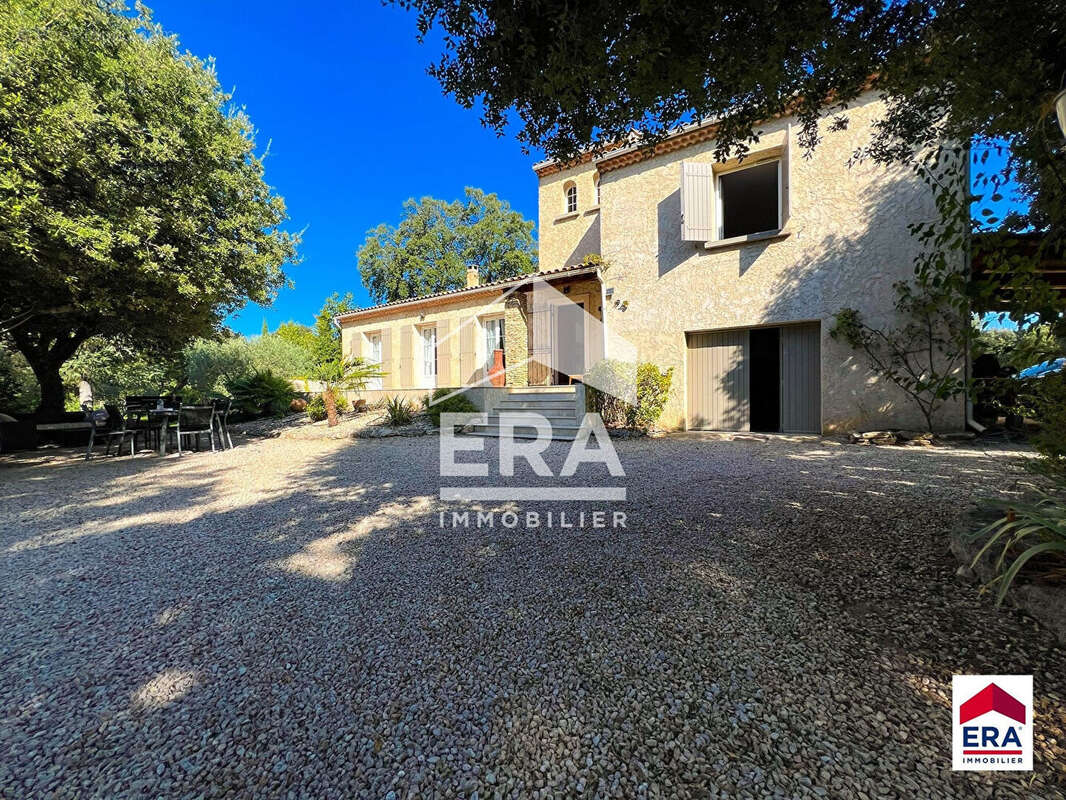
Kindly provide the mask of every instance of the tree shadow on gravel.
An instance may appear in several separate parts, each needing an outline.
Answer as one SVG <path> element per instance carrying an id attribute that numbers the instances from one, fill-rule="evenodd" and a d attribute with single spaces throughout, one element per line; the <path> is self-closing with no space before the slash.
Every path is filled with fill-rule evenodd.
<path id="1" fill-rule="evenodd" d="M 6 635 L 0 649 L 2 782 L 32 795 L 80 785 L 106 797 L 236 792 L 323 797 L 423 796 L 434 792 L 529 795 L 535 790 L 684 796 L 765 786 L 766 775 L 789 775 L 796 793 L 804 778 L 833 792 L 900 779 L 891 766 L 916 768 L 944 794 L 979 794 L 986 788 L 947 776 L 947 723 L 914 686 L 959 666 L 1034 667 L 1049 688 L 1055 652 L 1044 636 L 989 619 L 988 604 L 954 585 L 930 516 L 949 518 L 962 471 L 991 483 L 987 459 L 843 451 L 822 457 L 818 445 L 761 446 L 749 443 L 619 442 L 629 496 L 625 530 L 441 526 L 438 467 L 435 439 L 304 445 L 264 443 L 253 458 L 193 456 L 152 480 L 140 471 L 102 471 L 100 484 L 36 486 L 28 473 L 1 494 L 2 548 Z M 589 504 L 485 503 L 482 510 L 570 512 L 573 521 Z M 21 513 L 7 499 L 30 491 L 37 503 Z M 567 449 L 553 444 L 547 458 L 557 473 Z M 549 485 L 525 470 L 506 483 Z M 873 621 L 847 608 L 856 603 L 874 603 Z M 994 646 L 1009 644 L 1012 660 L 996 662 Z M 618 483 L 603 473 L 581 483 Z M 887 740 L 876 712 L 886 713 Z"/>

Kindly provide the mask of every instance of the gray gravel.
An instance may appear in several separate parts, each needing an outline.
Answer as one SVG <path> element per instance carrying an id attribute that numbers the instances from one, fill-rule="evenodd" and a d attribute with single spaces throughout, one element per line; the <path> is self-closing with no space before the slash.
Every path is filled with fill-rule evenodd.
<path id="1" fill-rule="evenodd" d="M 981 495 L 1025 488 L 1019 450 L 860 448 L 828 442 L 720 441 L 694 436 L 615 442 L 627 474 L 627 529 L 439 528 L 439 487 L 437 438 L 343 441 L 259 440 L 219 455 L 81 461 L 0 460 L 0 611 L 0 797 L 51 797 L 743 797 L 1062 797 L 1066 780 L 1066 659 L 1049 634 L 1017 611 L 998 609 L 955 576 L 946 536 Z M 1037 719 L 1036 771 L 1027 773 L 951 773 L 949 682 L 952 673 L 1034 673 Z M 557 442 L 547 458 L 558 470 L 567 447 Z M 520 510 L 561 511 L 562 506 L 526 502 Z M 566 505 L 570 514 L 607 504 Z M 519 473 L 514 484 L 548 483 Z"/>

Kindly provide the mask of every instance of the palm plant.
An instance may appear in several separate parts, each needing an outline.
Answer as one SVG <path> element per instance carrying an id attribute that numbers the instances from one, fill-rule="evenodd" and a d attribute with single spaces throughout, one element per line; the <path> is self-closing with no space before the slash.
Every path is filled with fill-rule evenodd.
<path id="1" fill-rule="evenodd" d="M 357 357 L 344 360 L 340 359 L 326 361 L 317 366 L 312 377 L 326 385 L 321 394 L 326 409 L 327 423 L 330 428 L 340 423 L 337 408 L 337 391 L 364 391 L 369 380 L 382 377 L 386 374 L 378 364 L 369 363 Z"/>
<path id="2" fill-rule="evenodd" d="M 984 588 L 997 587 L 996 604 L 1000 604 L 1020 571 L 1029 561 L 1038 556 L 1058 556 L 1064 562 L 1064 567 L 1052 568 L 1048 572 L 1060 575 L 1066 573 L 1066 505 L 1061 498 L 1050 494 L 1045 494 L 1033 504 L 1012 505 L 1007 509 L 1005 515 L 973 534 L 975 539 L 990 537 L 971 562 L 974 567 L 992 547 L 1002 547 L 994 565 L 995 576 Z"/>

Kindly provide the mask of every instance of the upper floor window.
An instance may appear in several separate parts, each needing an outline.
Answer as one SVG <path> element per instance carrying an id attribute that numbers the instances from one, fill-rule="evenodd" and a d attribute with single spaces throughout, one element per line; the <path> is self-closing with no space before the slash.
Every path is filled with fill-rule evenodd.
<path id="1" fill-rule="evenodd" d="M 601 202 L 600 195 L 601 184 L 599 175 L 598 174 L 594 177 L 595 199 L 595 204 L 598 208 Z"/>
<path id="2" fill-rule="evenodd" d="M 781 161 L 775 160 L 721 173 L 717 179 L 719 234 L 721 239 L 775 231 L 781 228 Z"/>
<path id="3" fill-rule="evenodd" d="M 564 187 L 565 197 L 565 203 L 566 213 L 575 213 L 578 209 L 577 185 L 572 182 L 568 182 Z"/>

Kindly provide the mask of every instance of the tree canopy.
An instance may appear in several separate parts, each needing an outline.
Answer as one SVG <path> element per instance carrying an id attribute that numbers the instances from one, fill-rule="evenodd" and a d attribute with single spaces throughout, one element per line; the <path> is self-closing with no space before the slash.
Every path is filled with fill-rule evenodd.
<path id="1" fill-rule="evenodd" d="M 61 365 L 91 336 L 119 336 L 136 347 L 175 351 L 195 336 L 211 336 L 227 313 L 250 301 L 267 303 L 285 282 L 282 266 L 294 260 L 297 238 L 281 229 L 286 217 L 283 200 L 265 183 L 262 157 L 256 154 L 252 123 L 220 88 L 212 65 L 179 50 L 177 40 L 165 34 L 142 8 L 130 14 L 121 3 L 92 0 L 9 0 L 0 19 L 0 285 L 0 319 L 41 383 L 42 411 L 62 408 Z"/>
<path id="2" fill-rule="evenodd" d="M 389 302 L 464 287 L 468 266 L 477 266 L 483 283 L 532 272 L 536 267 L 536 245 L 533 235 L 534 224 L 494 194 L 467 187 L 464 200 L 449 202 L 430 197 L 405 201 L 403 218 L 397 226 L 382 224 L 369 232 L 357 255 L 362 283 L 376 302 Z"/>
<path id="3" fill-rule="evenodd" d="M 986 260 L 987 280 L 964 288 L 975 297 L 993 292 L 1012 298 L 1007 313 L 1019 324 L 1062 321 L 1063 302 L 1033 275 L 1040 258 L 1066 254 L 1066 150 L 1050 104 L 1066 78 L 1066 1 L 975 3 L 964 0 L 798 0 L 793 3 L 618 0 L 494 3 L 482 0 L 391 0 L 417 13 L 419 38 L 438 27 L 444 50 L 428 70 L 462 106 L 482 108 L 483 123 L 502 134 L 513 123 L 520 141 L 566 163 L 587 149 L 598 151 L 623 142 L 654 143 L 678 124 L 714 120 L 717 156 L 742 155 L 759 138 L 761 124 L 782 114 L 796 114 L 803 147 L 818 145 L 818 120 L 828 115 L 836 126 L 847 126 L 847 106 L 865 91 L 876 91 L 887 103 L 871 143 L 854 157 L 913 164 L 932 185 L 958 186 L 963 159 L 944 159 L 942 149 L 972 147 L 975 195 L 939 192 L 942 220 L 914 230 L 932 253 L 963 247 L 972 227 L 1003 233 L 1004 257 Z M 1023 230 L 1042 233 L 1040 248 L 1020 256 L 1006 235 Z M 915 266 L 928 280 L 946 262 L 934 253 Z M 1003 202 L 1009 186 L 1019 194 L 1012 213 L 1000 219 L 994 208 Z"/>
<path id="4" fill-rule="evenodd" d="M 848 0 L 800 0 L 788 3 L 752 0 L 743 3 L 700 0 L 662 2 L 599 0 L 577 3 L 555 0 L 532 3 L 493 3 L 486 0 L 392 0 L 403 7 L 417 11 L 420 39 L 435 26 L 443 30 L 444 53 L 428 70 L 463 107 L 481 106 L 484 123 L 501 133 L 517 117 L 519 140 L 565 162 L 590 145 L 606 146 L 626 141 L 634 130 L 651 139 L 679 124 L 712 117 L 720 121 L 719 143 L 727 148 L 748 141 L 760 122 L 789 110 L 798 111 L 808 137 L 813 137 L 815 120 L 826 105 L 841 107 L 864 90 L 872 73 L 896 52 L 920 50 L 939 3 Z"/>
<path id="5" fill-rule="evenodd" d="M 315 331 L 309 326 L 291 321 L 282 324 L 274 331 L 275 335 L 292 343 L 306 350 L 310 353 L 314 353 L 315 341 Z"/>
<path id="6" fill-rule="evenodd" d="M 358 309 L 353 296 L 350 292 L 342 296 L 337 292 L 327 298 L 322 308 L 316 316 L 314 327 L 313 358 L 315 365 L 319 367 L 329 364 L 339 364 L 342 360 L 342 349 L 340 332 L 332 321 L 338 314 Z"/>

